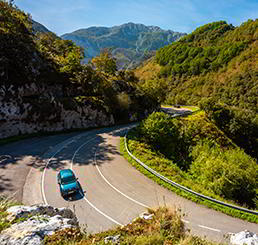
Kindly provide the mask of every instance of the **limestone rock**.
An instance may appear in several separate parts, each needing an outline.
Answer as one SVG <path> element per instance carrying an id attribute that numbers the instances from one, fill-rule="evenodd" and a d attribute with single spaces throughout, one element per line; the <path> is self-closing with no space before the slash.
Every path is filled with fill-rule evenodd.
<path id="1" fill-rule="evenodd" d="M 230 242 L 233 245 L 258 245 L 258 236 L 254 233 L 246 230 L 238 233 L 232 234 L 231 233 Z"/>
<path id="2" fill-rule="evenodd" d="M 9 214 L 8 219 L 14 221 L 16 220 L 17 222 L 7 229 L 3 231 L 0 235 L 0 245 L 40 245 L 46 235 L 51 235 L 57 231 L 73 227 L 77 227 L 79 226 L 77 218 L 73 212 L 69 209 L 65 208 L 56 208 L 46 205 L 40 205 L 31 207 L 25 206 L 15 206 L 8 209 L 7 211 Z M 18 220 L 23 217 L 22 221 Z"/>
<path id="3" fill-rule="evenodd" d="M 111 242 L 114 244 L 119 244 L 120 239 L 120 235 L 115 235 L 117 236 L 108 236 L 104 238 L 104 243 L 107 244 Z"/>
<path id="4" fill-rule="evenodd" d="M 145 212 L 141 214 L 140 213 L 139 217 L 146 220 L 149 220 L 153 218 L 154 214 L 150 214 L 146 212 Z"/>
<path id="5" fill-rule="evenodd" d="M 54 85 L 40 85 L 35 83 L 31 83 L 18 87 L 0 85 L 0 139 L 16 135 L 36 133 L 40 131 L 52 132 L 53 131 L 60 131 L 78 128 L 79 129 L 85 129 L 91 127 L 109 126 L 114 124 L 114 116 L 107 112 L 103 106 L 98 106 L 94 105 L 90 102 L 83 104 L 78 104 L 73 101 L 72 96 L 69 98 L 65 97 L 62 86 Z"/>

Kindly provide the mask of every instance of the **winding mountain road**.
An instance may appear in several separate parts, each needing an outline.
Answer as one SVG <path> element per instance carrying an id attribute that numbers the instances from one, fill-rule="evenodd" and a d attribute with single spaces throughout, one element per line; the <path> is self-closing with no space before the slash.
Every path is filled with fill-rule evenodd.
<path id="1" fill-rule="evenodd" d="M 226 241 L 224 235 L 230 232 L 238 232 L 246 229 L 258 233 L 258 225 L 233 218 L 187 200 L 160 186 L 140 173 L 127 162 L 119 152 L 119 138 L 124 135 L 130 126 L 119 126 L 114 128 L 97 129 L 84 132 L 28 139 L 0 147 L 0 194 L 16 192 L 15 196 L 25 204 L 45 203 L 57 207 L 69 207 L 74 210 L 81 224 L 86 224 L 88 232 L 98 232 L 119 225 L 127 224 L 149 207 L 171 206 L 181 210 L 186 227 L 190 229 L 191 233 L 201 236 L 206 236 L 209 240 L 220 241 Z M 72 168 L 78 178 L 81 186 L 81 192 L 74 196 L 65 199 L 61 197 L 56 178 L 58 171 L 64 168 Z"/>

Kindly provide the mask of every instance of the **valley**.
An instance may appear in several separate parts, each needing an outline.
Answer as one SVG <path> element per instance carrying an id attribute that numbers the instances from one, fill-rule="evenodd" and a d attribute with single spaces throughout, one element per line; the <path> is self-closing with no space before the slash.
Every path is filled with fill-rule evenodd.
<path id="1" fill-rule="evenodd" d="M 16 6 L 13 1 L 0 1 L 0 197 L 0 239 L 4 239 L 6 244 L 13 239 L 5 235 L 16 222 L 24 224 L 29 217 L 8 221 L 8 207 L 18 203 L 29 205 L 42 204 L 60 208 L 66 207 L 76 215 L 82 227 L 77 227 L 81 240 L 76 240 L 78 234 L 68 238 L 65 229 L 60 228 L 53 237 L 43 235 L 36 239 L 49 239 L 47 245 L 66 244 L 104 244 L 104 237 L 121 234 L 121 244 L 201 244 L 228 243 L 225 235 L 245 230 L 257 231 L 258 158 L 257 151 L 258 126 L 257 113 L 258 104 L 257 89 L 258 81 L 257 50 L 258 21 L 251 19 L 236 27 L 224 21 L 217 21 L 202 25 L 190 33 L 176 32 L 151 25 L 137 24 L 129 22 L 111 27 L 94 26 L 75 30 L 59 37 Z M 141 168 L 125 153 L 123 137 L 128 131 L 128 146 L 135 156 L 168 179 L 209 197 L 253 210 L 253 215 L 210 204 L 204 200 L 193 197 L 163 182 Z M 77 194 L 61 197 L 56 175 L 62 169 L 73 169 L 81 188 Z M 134 219 L 147 210 L 153 219 Z M 40 216 L 39 221 L 47 224 L 48 218 Z M 195 109 L 192 115 L 184 113 L 191 108 Z M 181 114 L 180 118 L 174 117 L 175 112 Z M 167 105 L 167 109 L 162 109 L 162 105 Z M 88 232 L 83 234 L 84 226 Z"/>

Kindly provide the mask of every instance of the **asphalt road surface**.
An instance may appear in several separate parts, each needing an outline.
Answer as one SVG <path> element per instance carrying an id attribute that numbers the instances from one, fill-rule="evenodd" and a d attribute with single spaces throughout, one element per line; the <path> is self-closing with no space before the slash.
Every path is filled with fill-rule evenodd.
<path id="1" fill-rule="evenodd" d="M 10 194 L 14 193 L 15 198 L 25 204 L 32 204 L 45 203 L 57 207 L 68 207 L 75 211 L 81 225 L 85 225 L 88 232 L 97 232 L 109 229 L 114 226 L 128 224 L 141 213 L 145 211 L 148 207 L 153 208 L 166 205 L 181 210 L 183 220 L 187 228 L 194 234 L 207 237 L 207 239 L 221 242 L 226 241 L 225 234 L 248 230 L 258 233 L 258 225 L 233 218 L 187 200 L 160 186 L 140 173 L 127 162 L 119 152 L 119 138 L 124 135 L 129 126 L 120 126 L 111 128 L 99 129 L 76 133 L 29 139 L 6 145 L 0 147 L 0 193 Z M 81 188 L 81 192 L 66 199 L 61 197 L 56 177 L 59 170 L 65 168 L 71 168 L 78 178 Z"/>

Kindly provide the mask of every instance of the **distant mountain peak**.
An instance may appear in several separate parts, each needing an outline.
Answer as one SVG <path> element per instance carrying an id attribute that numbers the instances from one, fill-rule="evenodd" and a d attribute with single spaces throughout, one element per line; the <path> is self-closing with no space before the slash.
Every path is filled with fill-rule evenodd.
<path id="1" fill-rule="evenodd" d="M 158 49 L 177 40 L 182 36 L 186 35 L 185 33 L 175 32 L 171 30 L 164 30 L 157 26 L 147 26 L 143 24 L 130 22 L 111 27 L 100 27 L 94 26 L 77 30 L 73 32 L 65 34 L 61 36 L 64 39 L 74 41 L 78 45 L 84 48 L 85 52 L 85 62 L 99 54 L 102 49 L 107 48 L 112 48 L 112 55 L 117 59 L 119 67 L 132 67 L 138 64 L 149 56 Z"/>

